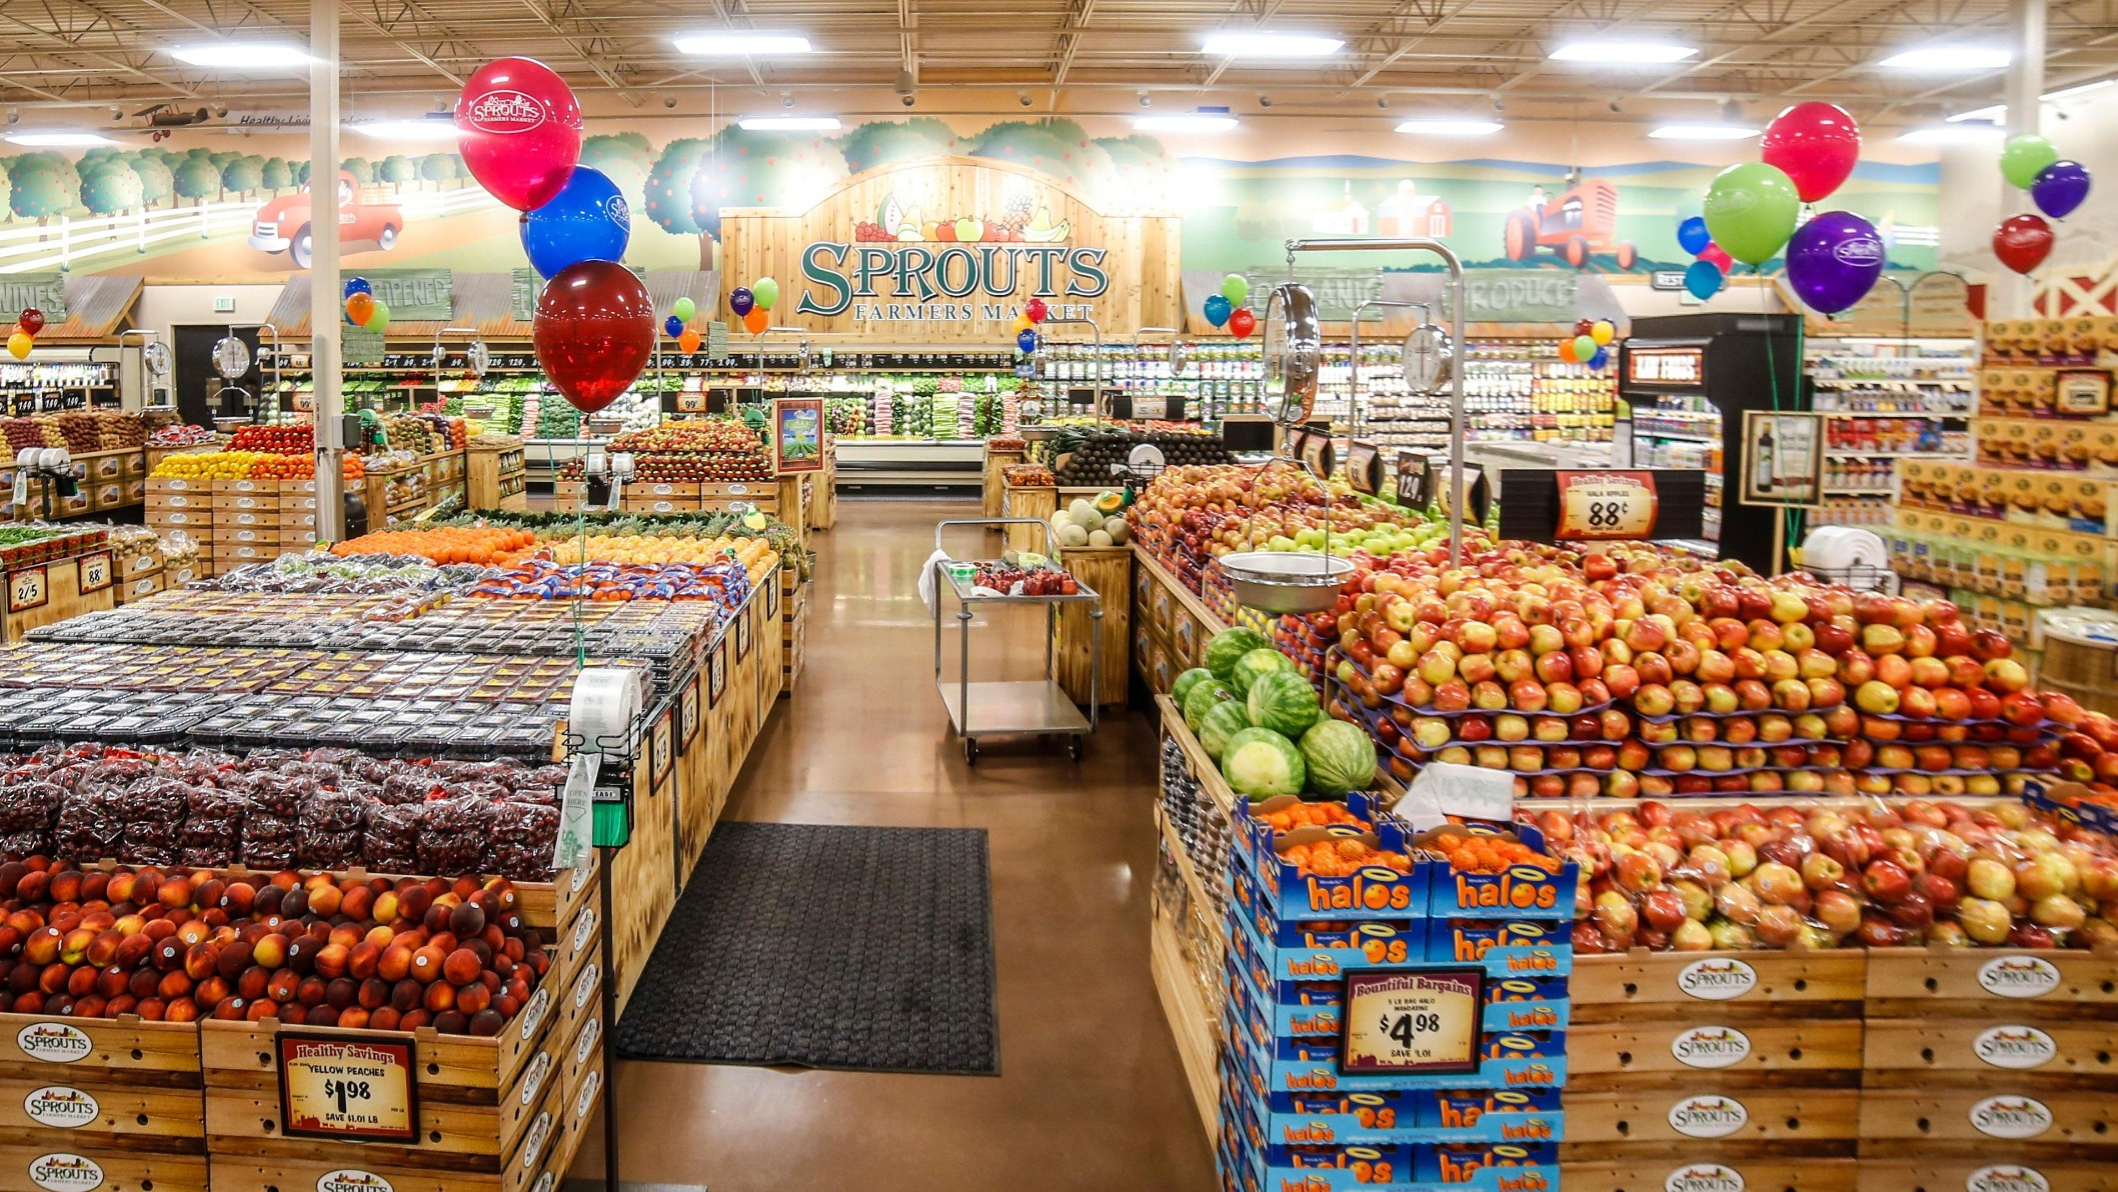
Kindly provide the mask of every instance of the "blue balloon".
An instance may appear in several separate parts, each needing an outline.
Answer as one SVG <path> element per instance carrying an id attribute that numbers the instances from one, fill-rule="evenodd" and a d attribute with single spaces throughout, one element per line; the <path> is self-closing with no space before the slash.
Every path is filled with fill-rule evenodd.
<path id="1" fill-rule="evenodd" d="M 348 298 L 357 293 L 372 294 L 373 288 L 370 282 L 363 277 L 355 276 L 344 282 L 342 300 Z"/>
<path id="2" fill-rule="evenodd" d="M 1711 236 L 1703 216 L 1693 216 L 1682 221 L 1678 226 L 1677 235 L 1678 242 L 1683 251 L 1695 256 L 1706 248 L 1711 242 Z"/>
<path id="3" fill-rule="evenodd" d="M 620 262 L 629 240 L 629 207 L 621 192 L 605 174 L 591 167 L 577 166 L 565 186 L 544 205 L 526 213 L 520 224 L 521 241 L 533 267 L 540 276 L 549 279 L 570 266 L 589 260 Z"/>
<path id="4" fill-rule="evenodd" d="M 1217 328 L 1223 326 L 1231 317 L 1234 307 L 1232 302 L 1225 295 L 1213 294 L 1206 298 L 1203 304 L 1203 313 L 1211 325 Z"/>
<path id="5" fill-rule="evenodd" d="M 1724 279 L 1721 270 L 1710 261 L 1699 260 L 1693 262 L 1686 270 L 1684 280 L 1685 288 L 1693 297 L 1703 300 L 1710 298 L 1722 288 Z"/>
<path id="6" fill-rule="evenodd" d="M 1019 351 L 1026 354 L 1035 352 L 1039 345 L 1039 335 L 1034 329 L 1026 329 L 1018 333 L 1016 344 Z"/>
<path id="7" fill-rule="evenodd" d="M 681 335 L 685 326 L 683 320 L 674 315 L 669 315 L 665 321 L 664 326 L 665 334 L 672 339 Z"/>
<path id="8" fill-rule="evenodd" d="M 2088 169 L 2073 160 L 2059 160 L 2046 167 L 2039 173 L 2029 189 L 2034 202 L 2045 215 L 2057 219 L 2064 218 L 2078 208 L 2087 197 L 2091 188 L 2091 179 Z"/>
<path id="9" fill-rule="evenodd" d="M 730 291 L 729 304 L 732 313 L 739 319 L 748 314 L 755 305 L 754 295 L 749 288 L 739 286 Z"/>
<path id="10" fill-rule="evenodd" d="M 1587 363 L 1592 370 L 1601 371 L 1609 364 L 1610 356 L 1609 347 L 1600 345 Z"/>

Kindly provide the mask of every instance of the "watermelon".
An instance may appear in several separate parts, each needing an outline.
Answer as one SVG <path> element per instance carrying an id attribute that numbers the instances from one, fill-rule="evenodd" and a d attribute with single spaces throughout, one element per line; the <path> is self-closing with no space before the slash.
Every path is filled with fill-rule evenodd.
<path id="1" fill-rule="evenodd" d="M 1227 688 L 1218 682 L 1196 683 L 1187 695 L 1183 708 L 1186 725 L 1196 734 L 1206 713 L 1217 704 L 1233 700 L 1235 695 Z"/>
<path id="2" fill-rule="evenodd" d="M 1229 700 L 1210 708 L 1202 719 L 1198 734 L 1199 741 L 1210 757 L 1217 761 L 1221 758 L 1228 739 L 1241 730 L 1252 727 L 1245 703 L 1237 700 Z"/>
<path id="3" fill-rule="evenodd" d="M 1255 630 L 1238 627 L 1225 630 L 1213 636 L 1207 643 L 1204 661 L 1207 668 L 1217 679 L 1228 680 L 1238 658 L 1250 651 L 1270 647 L 1271 642 Z"/>
<path id="4" fill-rule="evenodd" d="M 1226 681 L 1239 697 L 1245 697 L 1257 678 L 1269 673 L 1295 670 L 1292 660 L 1274 648 L 1264 648 L 1250 651 L 1239 657 Z"/>
<path id="5" fill-rule="evenodd" d="M 1170 695 L 1172 700 L 1180 709 L 1184 707 L 1187 696 L 1198 683 L 1213 679 L 1211 672 L 1203 668 L 1190 668 L 1177 675 L 1172 684 Z"/>
<path id="6" fill-rule="evenodd" d="M 1301 735 L 1298 745 L 1307 769 L 1307 786 L 1311 792 L 1329 798 L 1341 798 L 1353 791 L 1367 789 L 1374 779 L 1377 757 L 1374 742 L 1364 730 L 1344 721 L 1324 717 Z"/>
<path id="7" fill-rule="evenodd" d="M 1232 790 L 1253 802 L 1276 796 L 1300 793 L 1306 780 L 1306 765 L 1298 748 L 1284 736 L 1268 729 L 1254 727 L 1240 730 L 1227 740 L 1220 763 L 1222 771 Z"/>
<path id="8" fill-rule="evenodd" d="M 1248 711 L 1251 720 L 1255 725 L 1281 734 L 1291 739 L 1298 738 L 1316 722 L 1320 714 L 1320 699 L 1307 679 L 1290 670 L 1265 674 L 1254 681 L 1247 695 Z"/>

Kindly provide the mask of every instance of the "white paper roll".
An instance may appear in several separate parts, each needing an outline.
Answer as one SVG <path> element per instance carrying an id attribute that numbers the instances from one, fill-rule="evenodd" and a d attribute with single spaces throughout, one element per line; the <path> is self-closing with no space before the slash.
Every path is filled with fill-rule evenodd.
<path id="1" fill-rule="evenodd" d="M 580 672 L 576 679 L 569 712 L 568 732 L 583 741 L 582 752 L 618 756 L 626 755 L 631 727 L 646 705 L 651 688 L 647 672 L 638 668 L 592 667 Z"/>

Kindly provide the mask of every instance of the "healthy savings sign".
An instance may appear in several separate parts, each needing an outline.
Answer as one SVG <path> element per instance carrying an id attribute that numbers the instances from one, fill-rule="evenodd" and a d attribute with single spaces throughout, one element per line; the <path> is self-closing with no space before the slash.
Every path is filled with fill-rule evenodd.
<path id="1" fill-rule="evenodd" d="M 1003 162 L 954 157 L 899 163 L 854 175 L 806 212 L 754 209 L 723 212 L 723 285 L 764 276 L 777 277 L 794 300 L 781 306 L 803 329 L 883 339 L 1002 344 L 1012 341 L 1011 324 L 1031 297 L 1042 298 L 1056 319 L 1093 318 L 1106 337 L 1146 326 L 1172 326 L 1181 314 L 1181 231 L 1175 215 L 1104 215 L 1044 173 Z"/>

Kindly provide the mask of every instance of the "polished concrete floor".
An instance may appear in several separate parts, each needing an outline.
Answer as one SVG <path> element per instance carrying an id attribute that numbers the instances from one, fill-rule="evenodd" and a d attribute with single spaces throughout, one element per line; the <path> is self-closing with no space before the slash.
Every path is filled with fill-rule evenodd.
<path id="1" fill-rule="evenodd" d="M 915 587 L 939 518 L 978 516 L 973 503 L 843 499 L 836 529 L 815 536 L 819 559 L 809 614 L 807 673 L 771 718 L 736 786 L 726 817 L 762 821 L 985 828 L 989 833 L 1002 1067 L 1000 1077 L 900 1075 L 641 1062 L 621 1064 L 617 1086 L 622 1178 L 627 1184 L 705 1186 L 713 1192 L 836 1192 L 1111 1192 L 1125 1189 L 1200 1192 L 1213 1187 L 1212 1156 L 1149 976 L 1147 902 L 1156 853 L 1150 806 L 1155 793 L 1154 734 L 1145 717 L 1124 711 L 1108 716 L 1077 767 L 1057 744 L 991 742 L 974 768 L 966 765 L 933 685 L 933 625 Z M 1035 621 L 977 627 L 976 663 L 992 677 L 1034 676 L 1043 660 Z M 573 1169 L 576 1180 L 601 1177 L 600 1124 Z M 973 554 L 974 537 L 953 553 Z"/>

